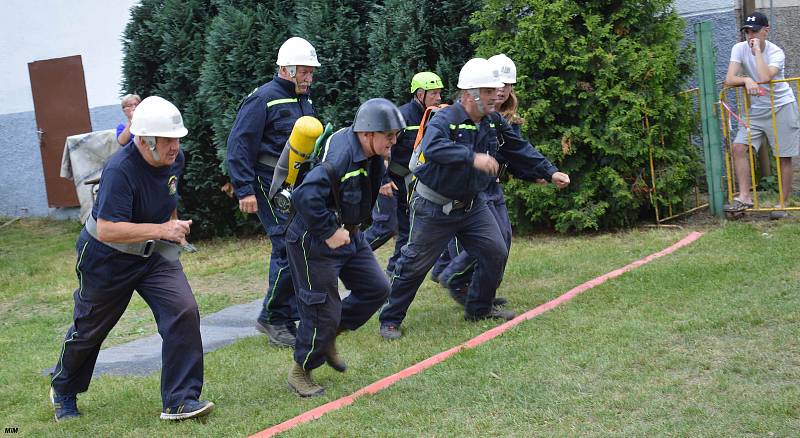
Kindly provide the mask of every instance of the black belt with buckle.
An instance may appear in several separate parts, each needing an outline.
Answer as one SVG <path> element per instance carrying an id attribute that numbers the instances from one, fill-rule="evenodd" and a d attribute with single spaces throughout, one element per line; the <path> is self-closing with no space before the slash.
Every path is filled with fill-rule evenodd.
<path id="1" fill-rule="evenodd" d="M 465 209 L 463 210 L 467 212 L 470 211 L 474 204 L 474 198 L 473 198 L 468 201 L 454 200 L 452 202 L 452 208 L 453 210 L 460 209 Z"/>

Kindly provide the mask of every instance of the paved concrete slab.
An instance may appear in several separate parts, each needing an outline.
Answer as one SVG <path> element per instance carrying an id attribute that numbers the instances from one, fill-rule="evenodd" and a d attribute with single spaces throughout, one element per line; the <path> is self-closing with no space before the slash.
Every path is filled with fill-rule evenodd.
<path id="1" fill-rule="evenodd" d="M 95 377 L 102 374 L 119 375 L 147 375 L 161 370 L 161 356 L 162 338 L 157 334 L 120 345 L 101 350 L 93 373 Z M 201 318 L 201 332 L 204 353 L 210 352 L 241 339 L 259 334 L 254 325 L 261 308 L 263 298 L 248 303 L 235 305 Z M 339 292 L 342 299 L 349 295 L 349 291 L 339 282 Z M 51 374 L 53 367 L 44 371 L 45 374 Z"/>
<path id="2" fill-rule="evenodd" d="M 160 371 L 161 367 L 161 356 L 162 338 L 157 334 L 100 351 L 94 372 L 94 376 L 105 374 L 118 375 L 145 375 Z M 254 323 L 262 304 L 262 298 L 249 303 L 232 306 L 201 318 L 201 332 L 204 353 L 210 352 L 234 342 L 239 339 L 260 334 L 254 327 Z"/>

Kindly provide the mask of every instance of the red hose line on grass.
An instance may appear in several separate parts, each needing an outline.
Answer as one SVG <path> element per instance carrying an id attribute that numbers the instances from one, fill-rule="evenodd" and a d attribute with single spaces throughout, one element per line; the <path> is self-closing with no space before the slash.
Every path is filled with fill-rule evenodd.
<path id="1" fill-rule="evenodd" d="M 700 232 L 692 232 L 676 243 L 660 251 L 588 281 L 574 288 L 562 295 L 481 334 L 464 343 L 435 355 L 396 373 L 373 383 L 349 395 L 327 403 L 297 416 L 284 422 L 273 426 L 251 436 L 261 438 L 270 437 L 316 419 L 329 412 L 351 404 L 362 395 L 376 393 L 392 385 L 400 380 L 410 377 L 445 360 L 466 348 L 473 348 L 490 340 L 509 330 L 513 327 L 525 321 L 533 318 L 572 299 L 579 294 L 656 259 L 671 253 L 698 240 L 704 234 Z"/>

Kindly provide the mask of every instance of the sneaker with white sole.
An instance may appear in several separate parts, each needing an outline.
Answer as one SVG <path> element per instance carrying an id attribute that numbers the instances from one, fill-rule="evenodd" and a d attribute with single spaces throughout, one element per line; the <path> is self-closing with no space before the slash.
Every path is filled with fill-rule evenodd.
<path id="1" fill-rule="evenodd" d="M 81 415 L 77 407 L 77 400 L 76 395 L 72 394 L 58 395 L 51 386 L 49 394 L 49 397 L 55 411 L 55 420 L 58 422 L 66 420 L 75 419 L 79 418 Z"/>
<path id="2" fill-rule="evenodd" d="M 202 417 L 207 415 L 214 409 L 214 403 L 209 401 L 185 400 L 183 404 L 175 407 L 167 407 L 160 415 L 160 419 L 174 421 Z"/>

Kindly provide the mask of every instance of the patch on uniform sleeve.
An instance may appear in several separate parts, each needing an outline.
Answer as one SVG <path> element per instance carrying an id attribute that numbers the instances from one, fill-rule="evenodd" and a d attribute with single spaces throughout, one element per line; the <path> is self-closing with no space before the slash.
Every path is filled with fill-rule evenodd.
<path id="1" fill-rule="evenodd" d="M 173 175 L 169 177 L 168 183 L 169 195 L 175 195 L 177 192 L 177 177 Z"/>

